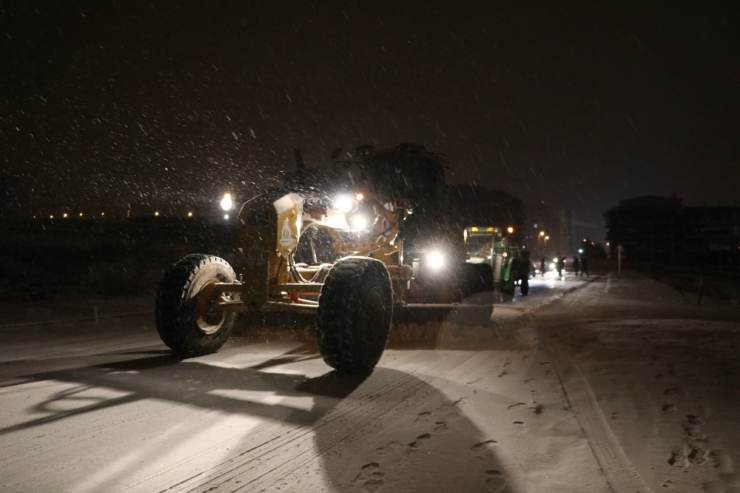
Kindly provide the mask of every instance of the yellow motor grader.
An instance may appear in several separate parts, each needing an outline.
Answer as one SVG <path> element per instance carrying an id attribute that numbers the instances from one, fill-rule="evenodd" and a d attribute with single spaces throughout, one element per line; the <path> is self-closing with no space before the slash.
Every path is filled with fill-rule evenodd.
<path id="1" fill-rule="evenodd" d="M 438 251 L 417 249 L 412 255 L 404 251 L 405 225 L 413 210 L 413 201 L 406 197 L 429 193 L 430 181 L 412 190 L 406 186 L 413 171 L 422 172 L 435 164 L 420 146 L 395 150 L 404 155 L 403 166 L 373 166 L 370 148 L 360 148 L 353 159 L 334 159 L 334 167 L 306 169 L 299 160 L 299 170 L 281 185 L 243 203 L 237 217 L 239 224 L 239 257 L 233 267 L 222 258 L 205 254 L 190 254 L 174 264 L 165 274 L 158 291 L 156 303 L 156 324 L 160 337 L 167 346 L 188 358 L 216 352 L 226 342 L 237 313 L 249 311 L 294 311 L 316 313 L 315 331 L 321 355 L 328 365 L 343 373 L 366 373 L 372 371 L 383 353 L 391 326 L 394 307 L 405 307 L 420 300 L 446 304 L 460 300 L 461 285 L 470 280 L 458 279 L 450 265 L 445 267 Z M 434 296 L 428 295 L 435 285 Z"/>

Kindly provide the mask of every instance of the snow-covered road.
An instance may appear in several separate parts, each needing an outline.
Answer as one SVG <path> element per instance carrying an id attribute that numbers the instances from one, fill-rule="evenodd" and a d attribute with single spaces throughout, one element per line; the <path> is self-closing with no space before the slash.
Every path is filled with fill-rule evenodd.
<path id="1" fill-rule="evenodd" d="M 304 333 L 283 331 L 264 341 L 265 331 L 232 338 L 218 354 L 180 362 L 159 341 L 150 315 L 137 315 L 135 304 L 124 310 L 129 316 L 106 316 L 110 308 L 65 322 L 34 325 L 14 319 L 0 329 L 0 491 L 17 492 L 213 491 L 388 492 L 463 491 L 552 492 L 659 491 L 737 491 L 738 433 L 739 311 L 730 309 L 719 311 L 687 306 L 673 290 L 638 275 L 626 273 L 590 279 L 534 282 L 531 296 L 500 307 L 492 326 L 471 329 L 476 344 L 463 344 L 459 325 L 441 325 L 432 332 L 418 327 L 398 328 L 376 371 L 366 379 L 336 375 L 323 363 L 314 344 Z"/>

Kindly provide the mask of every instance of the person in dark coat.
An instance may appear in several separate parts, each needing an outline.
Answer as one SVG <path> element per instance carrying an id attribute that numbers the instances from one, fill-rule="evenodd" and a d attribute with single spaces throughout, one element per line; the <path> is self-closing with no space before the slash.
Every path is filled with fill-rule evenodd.
<path id="1" fill-rule="evenodd" d="M 544 277 L 545 274 L 546 258 L 545 256 L 542 256 L 540 260 L 540 265 L 541 277 Z"/>
<path id="2" fill-rule="evenodd" d="M 580 264 L 579 257 L 577 256 L 575 256 L 573 260 L 573 267 L 575 275 L 578 276 L 580 271 Z"/>
<path id="3" fill-rule="evenodd" d="M 583 276 L 585 273 L 587 277 L 591 277 L 588 271 L 588 258 L 582 255 L 581 258 L 580 265 L 581 271 L 580 275 Z"/>
<path id="4" fill-rule="evenodd" d="M 519 260 L 519 269 L 518 274 L 520 281 L 520 288 L 522 296 L 528 296 L 529 286 L 528 279 L 529 281 L 530 255 L 530 251 L 526 251 L 521 253 L 521 257 Z"/>
<path id="5" fill-rule="evenodd" d="M 563 273 L 565 266 L 565 261 L 566 257 L 561 257 L 557 262 L 557 266 L 558 276 L 563 279 Z"/>

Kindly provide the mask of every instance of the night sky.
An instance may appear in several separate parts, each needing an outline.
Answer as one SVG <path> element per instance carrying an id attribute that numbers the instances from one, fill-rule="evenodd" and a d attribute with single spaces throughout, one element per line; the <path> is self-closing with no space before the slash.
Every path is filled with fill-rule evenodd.
<path id="1" fill-rule="evenodd" d="M 679 196 L 688 205 L 732 204 L 740 201 L 740 8 L 737 1 L 589 2 L 274 1 L 8 1 L 0 3 L 0 168 L 19 178 L 22 207 L 41 213 L 58 207 L 124 209 L 130 204 L 188 206 L 210 200 L 227 187 L 248 194 L 279 171 L 294 167 L 293 148 L 301 148 L 308 165 L 328 165 L 331 148 L 371 144 L 384 149 L 400 142 L 422 143 L 430 150 L 446 154 L 451 163 L 449 181 L 501 189 L 523 198 L 526 207 L 540 204 L 574 209 L 584 230 L 603 231 L 603 213 L 623 199 L 647 194 Z"/>

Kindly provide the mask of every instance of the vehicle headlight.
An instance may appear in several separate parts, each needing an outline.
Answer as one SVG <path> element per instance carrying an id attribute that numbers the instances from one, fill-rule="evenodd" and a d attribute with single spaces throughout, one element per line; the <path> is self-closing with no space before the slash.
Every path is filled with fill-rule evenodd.
<path id="1" fill-rule="evenodd" d="M 357 231 L 364 231 L 368 226 L 369 222 L 365 216 L 359 215 L 355 215 L 350 219 L 351 229 Z"/>
<path id="2" fill-rule="evenodd" d="M 435 250 L 426 254 L 426 262 L 427 266 L 433 269 L 439 269 L 443 267 L 445 263 L 445 257 L 443 253 L 437 250 Z"/>
<path id="3" fill-rule="evenodd" d="M 354 197 L 348 194 L 342 194 L 335 197 L 333 201 L 333 207 L 343 213 L 348 213 L 354 210 L 356 206 L 356 201 L 355 203 Z"/>

